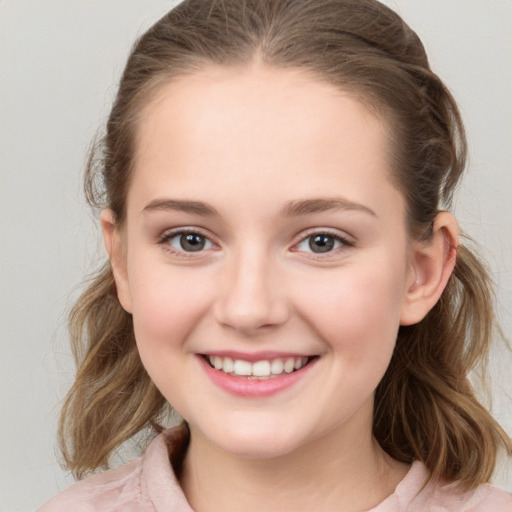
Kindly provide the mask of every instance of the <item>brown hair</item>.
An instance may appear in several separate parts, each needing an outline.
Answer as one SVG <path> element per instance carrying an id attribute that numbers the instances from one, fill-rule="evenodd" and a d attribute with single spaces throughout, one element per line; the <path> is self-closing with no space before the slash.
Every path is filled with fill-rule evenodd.
<path id="1" fill-rule="evenodd" d="M 257 59 L 276 68 L 301 68 L 356 95 L 368 107 L 382 114 L 392 131 L 393 179 L 407 200 L 409 232 L 414 238 L 428 237 L 439 208 L 447 208 L 465 165 L 466 147 L 464 132 L 457 106 L 448 90 L 431 70 L 421 41 L 396 13 L 374 0 L 186 0 L 166 15 L 137 41 L 126 65 L 102 141 L 92 150 L 86 173 L 86 195 L 93 206 L 111 208 L 119 225 L 125 220 L 126 197 L 132 171 L 135 135 L 141 112 L 162 85 L 210 64 L 241 67 Z M 479 259 L 464 245 L 457 248 L 457 266 L 440 300 L 420 324 L 400 328 L 392 361 L 375 394 L 374 435 L 385 451 L 400 462 L 423 461 L 435 479 L 459 480 L 468 489 L 490 479 L 500 444 L 512 452 L 511 440 L 475 397 L 467 375 L 486 360 L 495 327 L 490 279 Z M 109 263 L 105 264 L 78 301 L 70 314 L 70 331 L 78 367 L 77 378 L 65 401 L 60 420 L 60 440 L 65 462 L 77 477 L 106 464 L 113 450 L 149 425 L 158 431 L 158 419 L 168 406 L 143 368 L 135 344 L 131 316 L 120 307 Z"/>

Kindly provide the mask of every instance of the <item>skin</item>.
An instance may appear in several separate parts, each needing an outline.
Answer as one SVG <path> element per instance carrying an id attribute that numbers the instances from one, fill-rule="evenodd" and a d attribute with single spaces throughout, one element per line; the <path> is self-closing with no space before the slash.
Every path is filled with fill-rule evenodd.
<path id="1" fill-rule="evenodd" d="M 212 67 L 165 86 L 145 109 L 138 132 L 135 173 L 128 192 L 126 224 L 117 227 L 110 210 L 103 211 L 102 224 L 122 306 L 133 315 L 137 346 L 147 371 L 165 397 L 189 423 L 192 438 L 179 479 L 192 507 L 199 512 L 242 510 L 368 510 L 392 493 L 409 468 L 390 459 L 371 436 L 374 391 L 389 364 L 399 326 L 419 322 L 437 301 L 454 267 L 457 226 L 449 212 L 437 215 L 431 240 L 422 243 L 411 240 L 406 231 L 404 198 L 390 180 L 386 125 L 353 97 L 302 72 L 254 66 L 242 70 Z M 235 396 L 213 384 L 204 372 L 199 355 L 216 351 L 291 353 L 317 357 L 307 373 L 293 385 L 271 396 L 260 398 Z M 189 253 L 179 245 L 182 227 L 207 238 L 203 250 Z M 326 233 L 337 241 L 329 252 L 314 253 L 309 236 Z M 307 200 L 300 210 L 289 206 Z"/>

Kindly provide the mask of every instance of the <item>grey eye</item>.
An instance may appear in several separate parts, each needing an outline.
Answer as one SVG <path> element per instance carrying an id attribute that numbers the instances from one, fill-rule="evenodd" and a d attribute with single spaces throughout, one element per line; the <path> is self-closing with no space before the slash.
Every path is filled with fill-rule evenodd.
<path id="1" fill-rule="evenodd" d="M 338 248 L 342 246 L 343 242 L 339 238 L 329 234 L 324 233 L 320 233 L 307 237 L 298 244 L 297 249 L 300 251 L 318 253 L 326 253 Z"/>
<path id="2" fill-rule="evenodd" d="M 309 245 L 310 249 L 314 252 L 320 253 L 327 252 L 331 251 L 335 245 L 335 241 L 333 237 L 326 235 L 316 235 L 309 238 Z"/>
<path id="3" fill-rule="evenodd" d="M 170 239 L 169 244 L 175 249 L 186 252 L 199 252 L 212 246 L 212 243 L 204 236 L 200 234 L 196 233 L 182 233 L 176 235 Z"/>

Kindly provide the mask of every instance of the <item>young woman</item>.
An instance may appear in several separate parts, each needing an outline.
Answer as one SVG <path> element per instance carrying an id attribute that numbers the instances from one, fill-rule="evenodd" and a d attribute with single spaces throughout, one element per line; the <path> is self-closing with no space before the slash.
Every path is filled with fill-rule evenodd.
<path id="1" fill-rule="evenodd" d="M 430 67 L 421 42 L 396 14 L 375 0 L 186 0 L 155 24 L 136 44 L 127 63 L 103 140 L 91 157 L 86 178 L 87 198 L 102 210 L 101 220 L 109 261 L 73 309 L 70 323 L 79 369 L 61 416 L 61 442 L 67 466 L 79 477 L 106 466 L 114 449 L 140 432 L 159 433 L 140 459 L 78 483 L 42 507 L 42 511 L 70 510 L 247 511 L 512 511 L 512 498 L 488 484 L 500 447 L 512 451 L 510 439 L 475 397 L 467 375 L 487 355 L 494 324 L 489 279 L 478 259 L 465 246 L 448 206 L 463 171 L 466 149 L 462 123 L 454 100 Z M 162 429 L 170 405 L 184 420 L 177 428 Z"/>

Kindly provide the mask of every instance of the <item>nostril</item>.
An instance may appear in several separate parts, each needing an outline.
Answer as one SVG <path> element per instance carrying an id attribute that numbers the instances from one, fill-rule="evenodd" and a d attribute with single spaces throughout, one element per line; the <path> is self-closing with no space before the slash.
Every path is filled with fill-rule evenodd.
<path id="1" fill-rule="evenodd" d="M 232 295 L 218 301 L 214 308 L 215 319 L 223 326 L 228 327 L 236 331 L 249 333 L 272 329 L 285 323 L 289 317 L 289 310 L 284 297 L 276 295 L 271 297 L 254 295 L 249 296 L 240 294 L 236 295 Z"/>
<path id="2" fill-rule="evenodd" d="M 268 329 L 285 322 L 288 316 L 286 295 L 284 287 L 277 285 L 282 277 L 282 269 L 274 269 L 272 261 L 264 244 L 257 244 L 248 240 L 241 249 L 235 248 L 230 254 L 230 258 L 225 267 L 225 271 L 218 291 L 217 300 L 214 306 L 215 319 L 222 325 L 241 332 L 250 332 Z"/>

